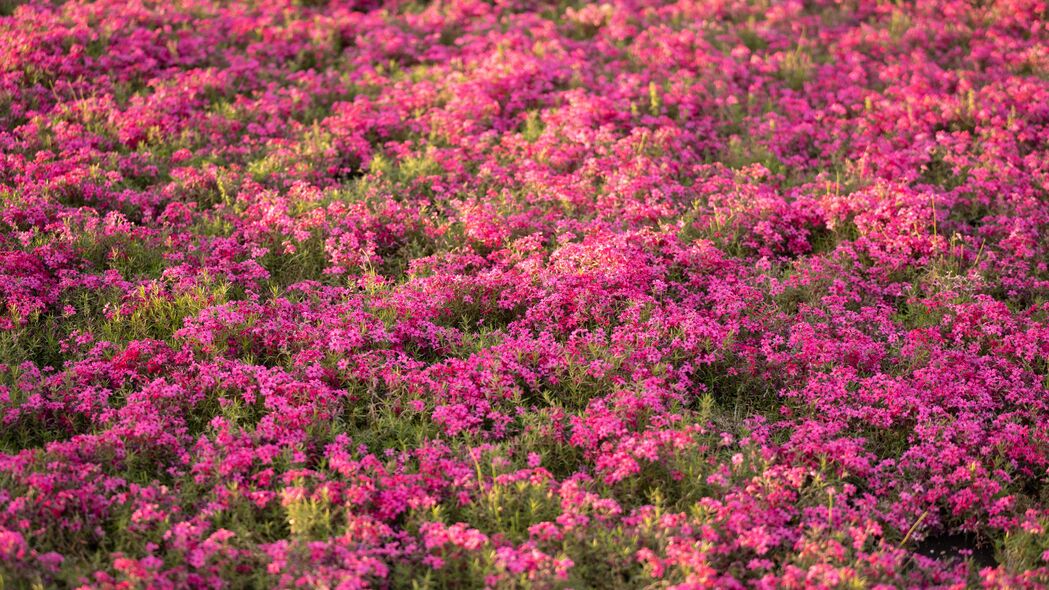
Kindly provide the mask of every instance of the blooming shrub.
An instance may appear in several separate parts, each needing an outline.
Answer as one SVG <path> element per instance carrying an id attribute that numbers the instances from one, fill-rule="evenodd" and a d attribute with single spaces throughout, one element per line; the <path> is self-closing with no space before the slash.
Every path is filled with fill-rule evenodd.
<path id="1" fill-rule="evenodd" d="M 1041 0 L 886 2 L 705 0 L 583 2 L 338 0 L 0 2 L 0 587 L 117 588 L 1040 588 L 1049 583 L 1049 8 Z"/>

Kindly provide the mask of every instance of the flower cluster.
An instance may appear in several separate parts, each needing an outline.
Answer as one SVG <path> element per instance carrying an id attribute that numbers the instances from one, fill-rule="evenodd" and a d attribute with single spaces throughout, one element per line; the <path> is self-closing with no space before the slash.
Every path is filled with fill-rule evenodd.
<path id="1" fill-rule="evenodd" d="M 30 588 L 746 588 L 1045 587 L 1049 582 L 1049 11 L 1042 0 L 889 2 L 693 0 L 525 0 L 0 1 L 0 581 Z"/>

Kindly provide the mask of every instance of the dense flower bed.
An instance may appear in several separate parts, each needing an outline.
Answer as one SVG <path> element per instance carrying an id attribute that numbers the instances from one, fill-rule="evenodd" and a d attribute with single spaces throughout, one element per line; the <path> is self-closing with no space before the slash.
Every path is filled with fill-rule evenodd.
<path id="1" fill-rule="evenodd" d="M 1049 580 L 1049 11 L 1044 1 L 959 2 L 622 0 L 599 4 L 530 1 L 1 1 L 0 40 L 0 574 L 4 587 L 179 588 L 734 588 L 1045 587 Z"/>

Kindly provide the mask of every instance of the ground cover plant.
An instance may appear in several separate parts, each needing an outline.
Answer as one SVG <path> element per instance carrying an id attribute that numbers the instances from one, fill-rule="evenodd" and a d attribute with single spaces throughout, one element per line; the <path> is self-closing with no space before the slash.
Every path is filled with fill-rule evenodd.
<path id="1" fill-rule="evenodd" d="M 1049 12 L 1044 1 L 684 0 L 673 2 L 307 0 L 2 1 L 0 26 L 0 588 L 46 588 L 1040 588 L 1049 584 Z"/>

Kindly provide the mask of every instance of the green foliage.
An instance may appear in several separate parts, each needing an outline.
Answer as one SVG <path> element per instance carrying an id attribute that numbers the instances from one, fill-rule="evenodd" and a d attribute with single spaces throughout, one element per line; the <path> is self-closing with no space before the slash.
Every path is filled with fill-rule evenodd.
<path id="1" fill-rule="evenodd" d="M 340 409 L 326 424 L 320 425 L 313 434 L 318 441 L 329 441 L 339 434 L 347 434 L 358 444 L 364 445 L 369 451 L 378 454 L 387 449 L 402 451 L 418 448 L 428 441 L 438 438 L 441 430 L 428 418 L 432 408 L 416 411 L 397 402 L 397 397 L 380 386 L 374 387 L 353 383 Z"/>
<path id="2" fill-rule="evenodd" d="M 777 75 L 792 90 L 799 91 L 803 89 L 805 83 L 812 77 L 813 61 L 811 56 L 799 46 L 785 55 L 779 66 Z"/>
<path id="3" fill-rule="evenodd" d="M 969 171 L 963 170 L 956 171 L 954 166 L 945 160 L 944 153 L 940 150 L 934 150 L 930 156 L 929 160 L 922 169 L 920 178 L 917 184 L 931 185 L 949 191 L 966 184 Z"/>
<path id="4" fill-rule="evenodd" d="M 508 484 L 493 483 L 468 505 L 461 510 L 463 521 L 484 532 L 500 535 L 504 538 L 516 544 L 527 540 L 529 527 L 538 523 L 552 521 L 561 513 L 559 499 L 548 484 L 535 484 L 524 480 Z"/>
<path id="5" fill-rule="evenodd" d="M 284 509 L 289 533 L 292 537 L 313 540 L 326 539 L 337 533 L 335 529 L 333 518 L 333 507 L 327 489 L 322 487 L 319 492 L 310 496 L 297 497 L 284 501 Z M 302 485 L 301 481 L 296 485 Z"/>
<path id="6" fill-rule="evenodd" d="M 198 286 L 191 290 L 170 295 L 147 292 L 145 288 L 140 288 L 138 300 L 129 304 L 131 309 L 114 314 L 112 318 L 103 321 L 98 332 L 100 338 L 113 343 L 124 344 L 132 341 L 150 339 L 169 341 L 173 338 L 174 333 L 182 327 L 185 319 L 196 315 L 209 306 L 226 303 L 228 286 L 220 283 L 212 286 Z"/>
<path id="7" fill-rule="evenodd" d="M 27 3 L 28 0 L 0 0 L 0 16 L 11 16 L 17 8 L 23 4 Z"/>
<path id="8" fill-rule="evenodd" d="M 540 111 L 535 110 L 528 112 L 521 131 L 523 138 L 530 143 L 533 143 L 541 137 L 545 129 L 545 124 L 542 120 Z"/>
<path id="9" fill-rule="evenodd" d="M 1036 525 L 1038 530 L 1026 530 L 1019 528 L 1004 535 L 999 542 L 996 549 L 996 561 L 1005 566 L 1008 571 L 1016 573 L 1035 570 L 1044 563 L 1042 557 L 1045 552 L 1049 551 L 1049 519 L 1042 518 Z"/>
<path id="10" fill-rule="evenodd" d="M 267 253 L 257 262 L 270 273 L 269 283 L 272 290 L 282 292 L 289 286 L 302 281 L 313 280 L 323 282 L 329 282 L 335 280 L 334 276 L 324 274 L 324 270 L 329 262 L 323 238 L 318 235 L 312 235 L 308 238 L 295 244 L 295 251 L 290 253 L 284 252 L 280 244 L 273 243 Z"/>
<path id="11" fill-rule="evenodd" d="M 784 174 L 788 169 L 768 148 L 763 142 L 751 137 L 731 136 L 728 141 L 727 148 L 721 158 L 722 162 L 727 166 L 734 169 L 740 169 L 755 164 L 760 164 L 774 174 Z"/>

